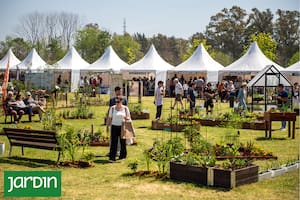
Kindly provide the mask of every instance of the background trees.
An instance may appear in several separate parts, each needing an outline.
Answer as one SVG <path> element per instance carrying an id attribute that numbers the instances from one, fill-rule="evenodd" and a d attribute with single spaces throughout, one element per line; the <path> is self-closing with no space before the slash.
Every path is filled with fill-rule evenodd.
<path id="1" fill-rule="evenodd" d="M 34 46 L 39 54 L 50 64 L 57 62 L 73 44 L 83 58 L 91 64 L 102 55 L 106 47 L 111 44 L 117 53 L 125 62 L 132 63 L 141 58 L 148 50 L 151 44 L 154 44 L 158 52 L 164 60 L 175 66 L 181 63 L 190 56 L 201 42 L 206 41 L 205 45 L 210 47 L 208 50 L 213 58 L 225 66 L 242 56 L 252 41 L 257 41 L 260 47 L 266 56 L 283 66 L 288 66 L 299 60 L 299 11 L 292 11 L 278 10 L 274 14 L 268 9 L 261 11 L 254 7 L 248 14 L 244 9 L 237 6 L 229 8 L 225 8 L 211 17 L 206 28 L 205 32 L 197 32 L 187 39 L 172 37 L 159 33 L 151 37 L 146 37 L 144 33 L 136 33 L 132 35 L 126 33 L 121 35 L 100 29 L 98 23 L 90 23 L 80 27 L 80 17 L 76 14 L 63 12 L 59 13 L 42 13 L 36 12 L 30 13 L 22 18 L 19 25 L 17 37 L 8 36 L 5 40 L 0 42 L 0 59 L 4 56 L 9 47 L 13 47 L 13 51 L 19 59 L 23 59 Z"/>

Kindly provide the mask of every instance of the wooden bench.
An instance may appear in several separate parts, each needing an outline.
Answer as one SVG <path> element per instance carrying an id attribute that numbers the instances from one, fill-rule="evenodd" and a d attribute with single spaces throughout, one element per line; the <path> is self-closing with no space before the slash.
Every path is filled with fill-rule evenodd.
<path id="1" fill-rule="evenodd" d="M 8 139 L 10 143 L 9 158 L 11 155 L 13 145 L 14 146 L 18 146 L 22 147 L 22 155 L 24 155 L 24 151 L 23 148 L 26 147 L 49 150 L 54 150 L 59 152 L 57 162 L 59 161 L 61 152 L 61 148 L 58 143 L 56 135 L 56 132 L 52 131 L 36 130 L 27 129 L 9 128 L 3 128 L 4 132 Z"/>

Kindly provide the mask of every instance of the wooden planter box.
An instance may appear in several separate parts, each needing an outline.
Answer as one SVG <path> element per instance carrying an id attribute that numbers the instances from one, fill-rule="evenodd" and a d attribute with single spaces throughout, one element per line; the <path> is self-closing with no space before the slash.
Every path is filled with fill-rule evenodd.
<path id="1" fill-rule="evenodd" d="M 131 118 L 132 120 L 141 119 L 150 119 L 150 113 L 140 113 L 130 112 Z"/>
<path id="2" fill-rule="evenodd" d="M 294 108 L 294 112 L 298 113 L 296 114 L 299 115 L 300 115 L 299 108 Z"/>
<path id="3" fill-rule="evenodd" d="M 222 124 L 222 123 L 226 123 L 218 120 L 211 120 L 201 119 L 200 122 L 201 125 L 204 126 L 218 126 Z"/>
<path id="4" fill-rule="evenodd" d="M 164 122 L 157 120 L 152 120 L 152 122 L 151 129 L 154 130 L 163 130 L 166 126 Z"/>
<path id="5" fill-rule="evenodd" d="M 182 132 L 185 127 L 190 126 L 192 125 L 188 124 L 170 124 L 171 131 L 176 132 Z M 197 128 L 199 131 L 200 127 L 200 124 L 197 124 Z"/>
<path id="6" fill-rule="evenodd" d="M 246 129 L 261 130 L 265 130 L 265 122 L 263 121 L 253 121 L 251 122 L 243 122 L 242 125 L 242 129 Z"/>
<path id="7" fill-rule="evenodd" d="M 92 142 L 91 141 L 90 146 L 109 146 L 109 142 Z"/>
<path id="8" fill-rule="evenodd" d="M 207 185 L 208 181 L 208 168 L 207 168 L 196 166 L 187 165 L 173 162 L 170 162 L 170 178 L 181 181 L 189 182 L 193 182 L 198 184 Z"/>
<path id="9" fill-rule="evenodd" d="M 213 168 L 213 186 L 220 187 L 228 188 L 232 188 L 245 184 L 253 183 L 258 181 L 258 166 L 254 165 L 253 165 L 240 169 L 235 170 L 223 169 Z"/>

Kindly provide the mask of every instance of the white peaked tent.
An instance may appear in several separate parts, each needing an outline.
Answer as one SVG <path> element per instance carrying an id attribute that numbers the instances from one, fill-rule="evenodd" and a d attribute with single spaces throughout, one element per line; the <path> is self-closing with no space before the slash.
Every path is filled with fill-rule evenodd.
<path id="1" fill-rule="evenodd" d="M 284 70 L 283 69 L 283 68 L 269 59 L 263 54 L 258 45 L 257 42 L 253 42 L 246 53 L 240 58 L 220 71 L 221 72 L 229 73 L 230 74 L 248 74 L 260 72 L 262 70 L 268 65 L 273 65 L 280 71 Z"/>
<path id="2" fill-rule="evenodd" d="M 224 67 L 213 59 L 211 57 L 204 47 L 202 43 L 201 43 L 197 48 L 193 54 L 185 61 L 170 71 L 176 72 L 187 73 L 203 72 L 206 73 L 207 77 L 206 76 L 207 82 L 217 82 L 218 80 L 218 71 L 223 69 Z"/>
<path id="3" fill-rule="evenodd" d="M 0 61 L 0 70 L 5 70 L 7 65 L 8 59 L 10 59 L 9 63 L 10 67 L 10 68 L 20 63 L 21 62 L 13 53 L 11 49 L 12 48 L 10 48 L 7 53 Z"/>
<path id="4" fill-rule="evenodd" d="M 84 60 L 83 60 L 74 47 L 72 47 L 62 59 L 57 62 L 54 66 L 56 67 L 56 69 L 63 71 L 71 71 L 71 91 L 73 92 L 78 89 L 78 82 L 80 79 L 80 70 L 85 70 L 89 65 L 89 63 Z"/>
<path id="5" fill-rule="evenodd" d="M 161 80 L 162 81 L 166 82 L 167 75 L 167 71 L 172 69 L 174 67 L 168 63 L 160 57 L 160 56 L 157 52 L 153 44 L 150 47 L 150 48 L 143 58 L 140 60 L 127 67 L 122 68 L 121 70 L 122 72 L 137 73 L 155 73 L 155 86 L 157 86 L 157 82 Z"/>
<path id="6" fill-rule="evenodd" d="M 33 48 L 27 56 L 21 63 L 16 66 L 15 66 L 11 69 L 17 69 L 17 68 L 21 70 L 26 70 L 32 72 L 43 71 L 47 64 L 46 63 L 38 54 L 34 48 Z"/>
<path id="7" fill-rule="evenodd" d="M 120 59 L 120 58 L 115 52 L 111 46 L 110 46 L 108 47 L 107 47 L 103 55 L 97 60 L 89 66 L 89 67 L 85 69 L 89 71 L 100 72 L 111 72 L 120 73 L 121 68 L 130 66 L 127 63 Z"/>
<path id="8" fill-rule="evenodd" d="M 293 74 L 300 75 L 300 61 L 297 62 L 290 66 L 284 69 L 284 72 Z"/>

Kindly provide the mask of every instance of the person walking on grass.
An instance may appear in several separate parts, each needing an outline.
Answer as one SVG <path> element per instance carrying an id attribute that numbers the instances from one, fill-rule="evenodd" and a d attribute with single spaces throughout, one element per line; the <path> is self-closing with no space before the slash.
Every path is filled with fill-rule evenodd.
<path id="1" fill-rule="evenodd" d="M 237 99 L 238 103 L 238 109 L 242 106 L 243 111 L 247 111 L 247 106 L 246 102 L 247 94 L 247 84 L 248 83 L 244 82 L 239 90 Z"/>
<path id="2" fill-rule="evenodd" d="M 184 93 L 183 87 L 177 78 L 174 79 L 175 89 L 175 100 L 174 105 L 170 108 L 173 109 L 174 109 L 178 101 L 179 103 L 180 101 L 181 107 L 182 110 L 183 108 L 183 106 L 182 97 Z"/>
<path id="3" fill-rule="evenodd" d="M 213 103 L 213 99 L 215 95 L 215 93 L 212 88 L 212 86 L 210 82 L 208 82 L 207 85 L 207 87 L 205 87 L 204 92 L 204 97 L 205 103 L 204 101 L 204 106 L 206 109 L 206 113 L 207 115 L 209 111 L 212 115 L 214 105 Z"/>
<path id="4" fill-rule="evenodd" d="M 278 108 L 279 108 L 281 112 L 286 112 L 288 107 L 288 92 L 284 89 L 284 85 L 283 84 L 280 84 L 277 86 L 277 90 L 278 92 L 276 97 L 277 101 Z M 281 131 L 285 131 L 286 129 L 286 121 L 282 121 L 281 123 L 281 127 L 280 129 Z"/>
<path id="5" fill-rule="evenodd" d="M 158 84 L 158 86 L 156 90 L 155 91 L 155 95 L 154 93 L 155 97 L 154 103 L 156 106 L 156 120 L 160 120 L 161 119 L 161 115 L 163 103 L 163 98 L 165 94 L 165 92 L 163 84 L 164 84 L 163 81 L 159 81 Z"/>
<path id="6" fill-rule="evenodd" d="M 196 84 L 197 86 L 196 82 L 192 82 L 190 85 L 190 86 L 187 93 L 187 99 L 190 103 L 190 107 L 189 114 L 191 116 L 195 115 L 194 114 L 196 102 L 196 96 L 195 94 Z"/>
<path id="7" fill-rule="evenodd" d="M 111 132 L 111 137 L 110 141 L 111 141 L 110 147 L 109 158 L 109 162 L 113 162 L 116 161 L 116 157 L 117 151 L 118 142 L 119 140 L 121 146 L 119 159 L 122 160 L 126 158 L 127 156 L 126 143 L 126 139 L 121 138 L 121 132 L 122 122 L 125 120 L 129 120 L 130 118 L 130 112 L 127 106 L 122 105 L 122 100 L 123 100 L 122 96 L 117 96 L 115 99 L 116 105 L 110 107 L 108 116 L 106 124 L 106 128 L 107 134 L 109 131 L 109 125 L 111 129 L 110 134 Z"/>

